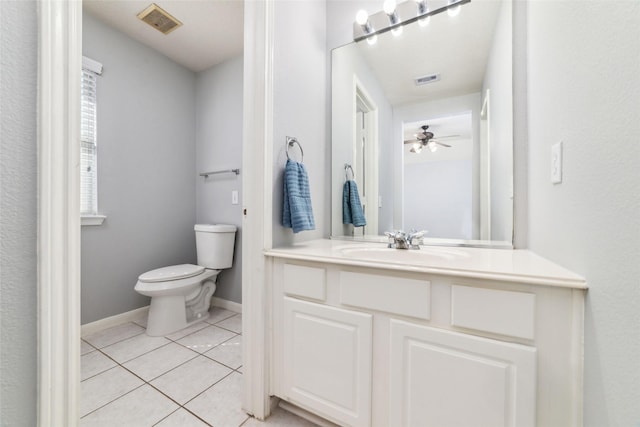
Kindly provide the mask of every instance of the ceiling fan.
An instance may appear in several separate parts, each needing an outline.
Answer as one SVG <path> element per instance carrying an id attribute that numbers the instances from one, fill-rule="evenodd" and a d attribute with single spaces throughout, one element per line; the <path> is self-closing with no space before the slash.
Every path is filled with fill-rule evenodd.
<path id="1" fill-rule="evenodd" d="M 429 127 L 428 125 L 421 126 L 422 131 L 416 134 L 415 133 L 416 140 L 405 140 L 403 144 L 413 144 L 413 146 L 410 150 L 410 152 L 415 153 L 419 153 L 424 147 L 428 147 L 431 152 L 436 152 L 438 145 L 444 147 L 451 148 L 451 145 L 445 143 L 440 141 L 440 139 L 447 138 L 452 138 L 460 135 L 449 135 L 436 138 L 432 132 L 428 131 Z"/>

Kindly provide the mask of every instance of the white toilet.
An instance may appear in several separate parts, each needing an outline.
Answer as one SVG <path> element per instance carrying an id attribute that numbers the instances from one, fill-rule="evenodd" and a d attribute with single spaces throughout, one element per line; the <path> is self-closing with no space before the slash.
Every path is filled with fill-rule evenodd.
<path id="1" fill-rule="evenodd" d="M 211 298 L 216 288 L 215 283 L 220 270 L 232 267 L 236 226 L 219 224 L 213 225 L 196 224 L 194 228 L 196 236 L 197 265 L 189 264 L 175 265 L 153 270 L 140 275 L 134 289 L 141 294 L 151 297 L 146 334 L 152 336 L 162 336 L 170 334 L 209 317 Z"/>

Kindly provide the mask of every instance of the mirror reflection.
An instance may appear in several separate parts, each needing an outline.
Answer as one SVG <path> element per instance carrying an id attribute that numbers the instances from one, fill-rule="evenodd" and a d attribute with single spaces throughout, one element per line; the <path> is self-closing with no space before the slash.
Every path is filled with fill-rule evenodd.
<path id="1" fill-rule="evenodd" d="M 375 45 L 362 41 L 332 50 L 332 237 L 379 240 L 386 230 L 428 230 L 426 244 L 487 245 L 510 248 L 512 240 L 513 216 L 512 63 L 512 25 L 510 0 L 474 0 L 462 6 L 459 15 L 452 17 L 445 13 L 432 16 L 427 24 L 419 21 L 406 25 L 401 35 L 395 36 L 390 32 L 378 35 Z M 365 221 L 351 222 L 344 215 L 354 188 L 359 196 Z M 429 3 L 433 8 L 440 7 L 435 1 Z"/>

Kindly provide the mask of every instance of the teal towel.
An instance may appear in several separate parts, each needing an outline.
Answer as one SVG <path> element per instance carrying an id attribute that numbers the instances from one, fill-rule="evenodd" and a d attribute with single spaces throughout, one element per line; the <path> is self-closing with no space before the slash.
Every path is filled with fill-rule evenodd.
<path id="1" fill-rule="evenodd" d="M 356 227 L 365 226 L 366 222 L 356 182 L 353 180 L 347 180 L 343 187 L 343 224 L 352 224 Z"/>
<path id="2" fill-rule="evenodd" d="M 282 223 L 284 227 L 292 228 L 294 233 L 306 230 L 314 230 L 315 226 L 311 203 L 308 175 L 305 166 L 301 163 L 289 159 L 286 164 L 284 178 L 283 216 Z"/>

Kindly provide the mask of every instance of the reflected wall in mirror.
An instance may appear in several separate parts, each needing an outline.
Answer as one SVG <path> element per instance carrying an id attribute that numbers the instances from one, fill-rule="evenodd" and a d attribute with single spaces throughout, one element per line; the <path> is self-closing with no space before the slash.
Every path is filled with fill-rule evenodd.
<path id="1" fill-rule="evenodd" d="M 332 237 L 350 237 L 379 240 L 386 230 L 428 230 L 427 243 L 511 247 L 513 224 L 512 15 L 511 0 L 471 0 L 454 18 L 445 13 L 432 16 L 427 25 L 415 22 L 406 26 L 402 34 L 396 37 L 389 32 L 377 36 L 377 43 L 372 45 L 363 40 L 332 50 Z M 345 193 L 345 164 L 352 167 L 354 180 L 359 191 L 367 224 L 363 228 L 344 223 L 343 207 L 349 195 Z M 425 76 L 429 83 L 418 85 L 415 80 Z M 445 5 L 446 1 L 429 3 L 434 8 Z"/>

